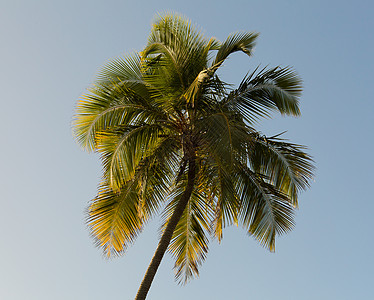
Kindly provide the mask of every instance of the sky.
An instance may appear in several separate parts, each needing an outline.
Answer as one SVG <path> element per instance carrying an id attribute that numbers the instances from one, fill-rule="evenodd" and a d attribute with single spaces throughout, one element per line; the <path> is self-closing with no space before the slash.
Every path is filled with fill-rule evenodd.
<path id="1" fill-rule="evenodd" d="M 372 292 L 374 258 L 373 223 L 374 202 L 371 191 L 374 165 L 372 150 L 374 146 L 372 118 L 374 111 L 373 86 L 374 20 L 372 16 L 374 2 L 367 0 L 314 1 L 292 0 L 273 1 L 269 0 L 223 1 L 217 0 L 159 1 L 84 1 L 0 0 L 0 80 L 1 84 L 0 153 L 0 238 L 0 299 L 74 300 L 133 299 L 157 244 L 160 219 L 154 218 L 123 257 L 107 260 L 93 243 L 85 223 L 85 212 L 88 203 L 95 195 L 102 172 L 98 156 L 82 151 L 72 136 L 71 123 L 76 102 L 95 79 L 95 75 L 108 60 L 134 51 L 140 51 L 145 46 L 152 22 L 158 12 L 172 11 L 181 13 L 203 29 L 204 34 L 223 40 L 234 31 L 255 31 L 260 33 L 253 58 L 240 54 L 233 55 L 224 66 L 221 77 L 226 81 L 237 85 L 244 75 L 257 66 L 293 66 L 304 80 L 304 91 L 301 100 L 302 117 L 296 118 L 275 117 L 260 123 L 257 128 L 268 136 L 288 130 L 284 137 L 295 143 L 307 145 L 317 167 L 311 188 L 300 195 L 295 230 L 277 239 L 276 253 L 269 253 L 240 228 L 226 228 L 221 245 L 216 241 L 211 244 L 207 259 L 200 270 L 200 277 L 181 287 L 174 281 L 173 262 L 169 254 L 165 256 L 148 295 L 151 300 L 222 299 L 288 300 L 297 299 L 369 299 Z"/>

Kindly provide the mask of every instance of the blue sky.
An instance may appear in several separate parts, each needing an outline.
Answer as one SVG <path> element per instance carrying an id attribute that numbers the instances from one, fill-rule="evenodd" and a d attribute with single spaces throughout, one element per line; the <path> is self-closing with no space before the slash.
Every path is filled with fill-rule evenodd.
<path id="1" fill-rule="evenodd" d="M 123 257 L 106 261 L 94 246 L 84 221 L 86 205 L 95 194 L 100 175 L 100 165 L 97 156 L 81 151 L 71 135 L 71 122 L 76 101 L 92 82 L 101 66 L 111 58 L 133 51 L 141 51 L 146 42 L 156 12 L 176 11 L 185 15 L 202 28 L 207 35 L 223 40 L 229 33 L 241 30 L 261 32 L 253 58 L 238 54 L 233 56 L 223 68 L 222 78 L 236 85 L 245 74 L 259 64 L 293 66 L 304 80 L 301 118 L 283 118 L 278 116 L 260 123 L 258 129 L 269 135 L 288 130 L 286 137 L 294 142 L 307 145 L 316 162 L 316 176 L 310 190 L 302 194 L 296 218 L 296 228 L 289 234 L 278 238 L 276 253 L 269 253 L 239 228 L 227 228 L 222 244 L 213 241 L 199 278 L 182 287 L 175 284 L 170 255 L 164 259 L 149 294 L 149 299 L 265 299 L 291 300 L 296 299 L 370 299 L 374 264 L 373 219 L 374 203 L 371 191 L 374 165 L 371 153 L 374 146 L 372 116 L 374 112 L 373 91 L 373 1 L 290 1 L 195 1 L 50 1 L 4 1 L 0 2 L 0 46 L 1 118 L 0 178 L 1 186 L 0 232 L 2 239 L 0 250 L 0 299 L 47 299 L 133 299 L 157 243 L 159 220 L 155 218 Z"/>

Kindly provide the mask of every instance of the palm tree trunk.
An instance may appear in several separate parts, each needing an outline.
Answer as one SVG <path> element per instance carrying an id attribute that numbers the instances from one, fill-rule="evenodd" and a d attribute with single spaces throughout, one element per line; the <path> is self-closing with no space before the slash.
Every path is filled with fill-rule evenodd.
<path id="1" fill-rule="evenodd" d="M 189 165 L 187 182 L 187 186 L 169 221 L 161 238 L 159 242 L 156 250 L 137 293 L 135 300 L 145 300 L 148 292 L 150 288 L 155 275 L 163 257 L 171 240 L 174 230 L 180 219 L 184 211 L 191 196 L 195 182 L 196 172 L 195 159 L 191 158 L 189 161 Z"/>

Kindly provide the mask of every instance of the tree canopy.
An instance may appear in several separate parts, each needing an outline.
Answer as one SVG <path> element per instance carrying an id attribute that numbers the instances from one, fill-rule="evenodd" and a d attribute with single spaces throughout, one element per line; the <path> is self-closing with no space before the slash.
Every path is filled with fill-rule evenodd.
<path id="1" fill-rule="evenodd" d="M 75 137 L 84 150 L 99 153 L 103 167 L 103 174 L 97 195 L 89 205 L 87 221 L 97 245 L 109 256 L 122 254 L 152 217 L 160 215 L 162 219 L 160 247 L 160 262 L 166 248 L 175 259 L 176 279 L 183 283 L 197 275 L 199 267 L 206 257 L 210 239 L 221 240 L 224 228 L 231 225 L 239 225 L 270 251 L 274 251 L 276 236 L 287 232 L 294 227 L 294 211 L 298 204 L 299 192 L 307 188 L 312 177 L 313 163 L 304 146 L 291 143 L 278 136 L 268 137 L 255 129 L 257 122 L 275 112 L 285 115 L 300 116 L 299 101 L 302 89 L 300 76 L 290 67 L 257 68 L 249 73 L 236 88 L 222 80 L 218 70 L 232 53 L 239 52 L 251 57 L 258 34 L 253 32 L 235 32 L 222 42 L 214 38 L 207 39 L 187 18 L 173 14 L 165 14 L 158 17 L 153 26 L 146 46 L 143 51 L 112 59 L 101 71 L 95 83 L 78 102 L 73 126 Z"/>

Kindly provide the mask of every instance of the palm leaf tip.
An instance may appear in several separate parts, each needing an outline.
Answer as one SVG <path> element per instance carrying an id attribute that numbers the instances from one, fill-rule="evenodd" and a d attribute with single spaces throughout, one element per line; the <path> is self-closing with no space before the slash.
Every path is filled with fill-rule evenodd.
<path id="1" fill-rule="evenodd" d="M 253 49 L 256 43 L 256 40 L 259 34 L 255 32 L 240 32 L 229 35 L 225 42 L 222 43 L 217 53 L 214 63 L 213 65 L 222 64 L 225 59 L 231 54 L 236 52 L 241 51 L 250 56 L 252 55 Z"/>

